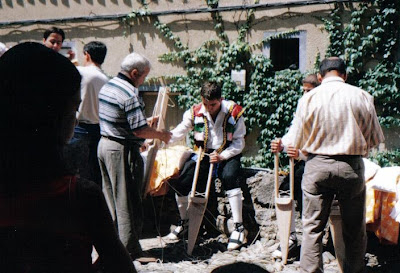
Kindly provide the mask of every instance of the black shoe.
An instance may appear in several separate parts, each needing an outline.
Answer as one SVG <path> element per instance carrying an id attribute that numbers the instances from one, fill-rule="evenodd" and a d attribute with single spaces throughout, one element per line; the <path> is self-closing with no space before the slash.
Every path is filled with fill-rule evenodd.
<path id="1" fill-rule="evenodd" d="M 244 227 L 242 223 L 235 223 L 235 230 L 231 233 L 228 244 L 227 249 L 230 251 L 238 249 L 240 247 L 247 242 L 247 236 L 248 232 L 247 231 Z"/>

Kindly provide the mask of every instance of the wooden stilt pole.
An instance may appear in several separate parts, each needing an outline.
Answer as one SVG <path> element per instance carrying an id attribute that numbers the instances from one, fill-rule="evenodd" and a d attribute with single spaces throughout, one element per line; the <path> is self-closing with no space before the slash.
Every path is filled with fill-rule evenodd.
<path id="1" fill-rule="evenodd" d="M 342 220 L 339 208 L 338 206 L 333 205 L 331 209 L 331 211 L 329 219 L 329 223 L 333 242 L 335 251 L 335 254 L 338 261 L 340 272 L 343 273 L 343 265 L 344 261 L 345 249 L 343 238 L 342 229 Z"/>
<path id="2" fill-rule="evenodd" d="M 143 190 L 142 194 L 144 199 L 149 192 L 151 187 L 151 177 L 153 172 L 155 159 L 160 145 L 161 141 L 157 139 L 154 139 L 153 144 L 148 147 L 143 182 Z M 169 88 L 164 86 L 163 81 L 163 86 L 160 87 L 156 103 L 153 112 L 153 117 L 158 115 L 158 122 L 156 128 L 160 130 L 165 128 L 165 119 L 169 96 Z"/>
<path id="3" fill-rule="evenodd" d="M 274 171 L 275 177 L 275 202 L 276 214 L 278 226 L 278 235 L 280 240 L 280 244 L 282 255 L 282 261 L 285 265 L 287 262 L 288 252 L 290 232 L 293 210 L 294 203 L 293 199 L 294 193 L 294 165 L 293 158 L 290 159 L 290 197 L 280 197 L 279 190 L 279 153 L 275 153 Z"/>
<path id="4" fill-rule="evenodd" d="M 193 251 L 197 238 L 198 234 L 204 215 L 207 206 L 209 194 L 210 190 L 214 164 L 210 164 L 207 182 L 206 188 L 204 194 L 196 194 L 196 189 L 199 171 L 200 164 L 202 155 L 202 151 L 200 147 L 192 186 L 192 190 L 189 198 L 188 213 L 189 222 L 188 235 L 188 243 L 187 252 L 190 256 Z"/>

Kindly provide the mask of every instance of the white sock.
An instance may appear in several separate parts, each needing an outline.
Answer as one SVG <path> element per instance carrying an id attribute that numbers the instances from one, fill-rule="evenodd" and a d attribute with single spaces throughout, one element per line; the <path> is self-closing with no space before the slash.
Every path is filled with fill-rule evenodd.
<path id="1" fill-rule="evenodd" d="M 187 211 L 188 203 L 188 196 L 178 196 L 177 194 L 175 195 L 178 208 L 181 219 L 181 220 L 185 220 L 188 219 Z"/>
<path id="2" fill-rule="evenodd" d="M 232 212 L 232 215 L 234 223 L 241 223 L 243 222 L 242 217 L 243 197 L 243 196 L 242 192 L 240 188 L 236 188 L 231 190 L 226 191 L 226 195 L 227 195 Z"/>

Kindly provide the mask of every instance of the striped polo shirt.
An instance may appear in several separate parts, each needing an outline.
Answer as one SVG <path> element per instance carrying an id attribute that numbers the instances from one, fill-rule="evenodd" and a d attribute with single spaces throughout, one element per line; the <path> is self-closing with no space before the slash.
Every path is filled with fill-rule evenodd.
<path id="1" fill-rule="evenodd" d="M 134 136 L 133 131 L 148 126 L 144 112 L 144 106 L 140 101 L 135 91 L 135 88 L 127 77 L 119 72 L 118 76 L 112 79 L 101 88 L 99 95 L 99 111 L 101 135 L 123 139 L 139 141 L 140 142 L 144 140 Z"/>
<path id="2" fill-rule="evenodd" d="M 295 117 L 292 124 L 294 126 L 291 142 L 295 147 L 311 154 L 328 155 L 360 155 L 364 156 L 368 155 L 369 150 L 385 140 L 378 120 L 374 105 L 373 98 L 369 93 L 357 87 L 345 83 L 343 79 L 335 76 L 331 76 L 324 79 L 320 85 L 309 92 L 302 97 L 299 102 Z"/>

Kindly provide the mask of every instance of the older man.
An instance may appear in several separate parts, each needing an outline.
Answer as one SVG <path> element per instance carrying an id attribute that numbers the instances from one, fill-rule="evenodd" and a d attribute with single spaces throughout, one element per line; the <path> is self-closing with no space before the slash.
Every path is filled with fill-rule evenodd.
<path id="1" fill-rule="evenodd" d="M 98 155 L 102 177 L 103 192 L 119 233 L 120 239 L 134 258 L 141 257 L 142 251 L 138 238 L 141 231 L 142 213 L 140 189 L 142 181 L 143 164 L 139 149 L 145 139 L 159 139 L 168 143 L 171 137 L 170 133 L 166 131 L 159 131 L 148 126 L 144 112 L 144 108 L 139 99 L 137 89 L 144 81 L 150 70 L 150 63 L 145 57 L 137 53 L 132 53 L 125 57 L 121 64 L 121 70 L 119 74 L 104 85 L 99 94 L 99 108 L 101 137 L 98 148 Z"/>
<path id="2" fill-rule="evenodd" d="M 321 247 L 323 232 L 329 217 L 332 200 L 336 194 L 338 200 L 343 223 L 343 236 L 345 247 L 344 272 L 365 272 L 364 259 L 366 248 L 365 204 L 364 164 L 361 156 L 366 156 L 371 148 L 384 141 L 383 134 L 377 118 L 372 96 L 363 90 L 344 82 L 347 78 L 345 62 L 336 56 L 322 60 L 318 78 L 322 81 L 320 86 L 306 93 L 300 100 L 293 123 L 293 137 L 289 140 L 296 148 L 308 153 L 308 157 L 302 182 L 303 198 L 303 235 L 300 264 L 302 272 L 323 272 Z"/>

